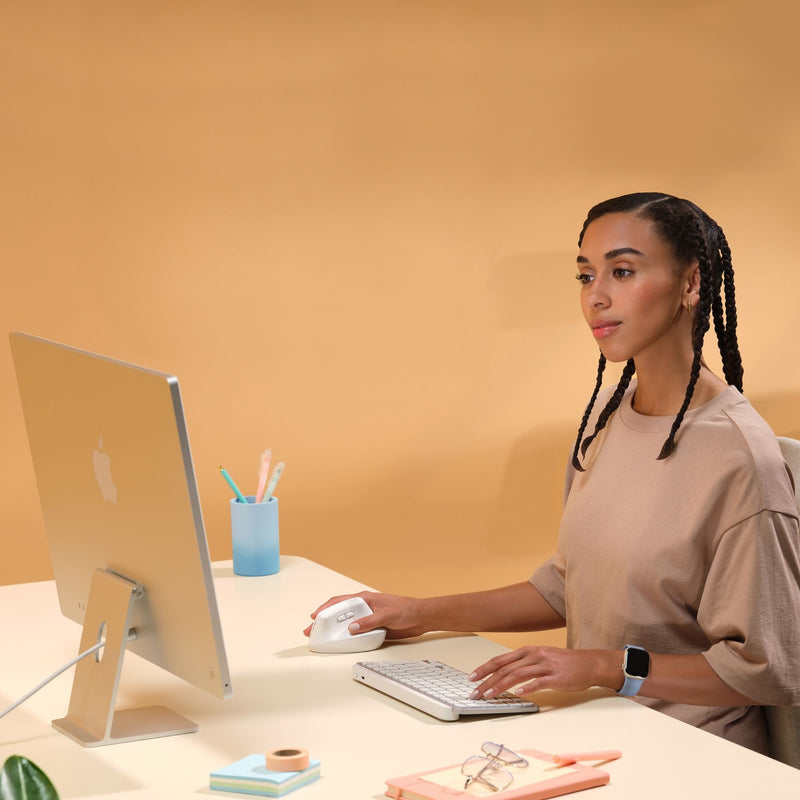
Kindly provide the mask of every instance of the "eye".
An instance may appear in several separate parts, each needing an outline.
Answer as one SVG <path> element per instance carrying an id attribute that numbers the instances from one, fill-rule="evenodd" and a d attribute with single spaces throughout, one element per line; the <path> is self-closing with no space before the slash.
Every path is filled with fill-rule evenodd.
<path id="1" fill-rule="evenodd" d="M 594 280 L 594 276 L 586 273 L 579 273 L 574 276 L 576 280 L 583 285 L 587 285 Z"/>
<path id="2" fill-rule="evenodd" d="M 618 267 L 613 270 L 614 277 L 621 278 L 626 278 L 631 276 L 635 273 L 633 270 L 625 267 Z"/>

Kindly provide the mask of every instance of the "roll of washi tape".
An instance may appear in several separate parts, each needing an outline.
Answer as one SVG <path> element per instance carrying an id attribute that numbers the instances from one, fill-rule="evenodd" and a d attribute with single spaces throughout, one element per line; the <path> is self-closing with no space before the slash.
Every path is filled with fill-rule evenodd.
<path id="1" fill-rule="evenodd" d="M 309 766 L 309 754 L 307 750 L 300 748 L 283 748 L 271 751 L 266 754 L 266 768 L 271 771 L 276 772 L 290 772 L 306 770 Z"/>

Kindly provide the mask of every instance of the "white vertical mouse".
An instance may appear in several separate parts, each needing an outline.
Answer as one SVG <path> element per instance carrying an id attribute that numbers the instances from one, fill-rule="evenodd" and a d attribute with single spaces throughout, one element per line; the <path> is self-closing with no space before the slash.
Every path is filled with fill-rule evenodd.
<path id="1" fill-rule="evenodd" d="M 352 622 L 373 612 L 362 597 L 353 597 L 339 602 L 318 613 L 311 629 L 309 639 L 309 650 L 321 653 L 342 653 L 363 652 L 379 648 L 386 637 L 386 629 L 380 628 L 363 633 L 351 634 L 347 626 Z"/>

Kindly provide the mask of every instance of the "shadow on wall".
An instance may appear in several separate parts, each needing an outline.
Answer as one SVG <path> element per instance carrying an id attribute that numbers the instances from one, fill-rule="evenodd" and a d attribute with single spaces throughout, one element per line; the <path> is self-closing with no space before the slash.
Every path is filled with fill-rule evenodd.
<path id="1" fill-rule="evenodd" d="M 382 474 L 356 504 L 346 507 L 306 508 L 291 520 L 301 553 L 384 591 L 424 595 L 483 589 L 527 579 L 535 567 L 554 551 L 561 511 L 564 470 L 574 431 L 566 426 L 533 429 L 516 440 L 507 454 L 475 451 L 429 462 L 398 465 L 394 472 Z M 328 531 L 327 537 L 315 536 L 314 553 L 302 553 L 303 530 Z M 497 483 L 482 465 L 500 463 L 498 491 L 487 495 L 486 486 Z"/>
<path id="2" fill-rule="evenodd" d="M 503 557 L 497 559 L 496 585 L 526 578 L 542 562 L 555 552 L 563 502 L 564 475 L 577 430 L 572 426 L 550 426 L 529 431 L 517 439 L 509 455 L 500 491 L 495 506 L 489 534 L 497 540 L 490 543 L 493 556 L 498 550 Z M 511 650 L 529 644 L 564 647 L 566 643 L 566 629 L 533 633 L 491 633 L 486 636 Z M 517 566 L 528 573 L 520 578 Z"/>
<path id="3" fill-rule="evenodd" d="M 543 428 L 531 429 L 515 441 L 508 456 L 499 492 L 492 514 L 487 545 L 493 550 L 500 550 L 513 559 L 518 552 L 546 552 L 548 556 L 555 548 L 562 507 L 565 472 L 576 431 L 576 426 L 549 425 Z"/>

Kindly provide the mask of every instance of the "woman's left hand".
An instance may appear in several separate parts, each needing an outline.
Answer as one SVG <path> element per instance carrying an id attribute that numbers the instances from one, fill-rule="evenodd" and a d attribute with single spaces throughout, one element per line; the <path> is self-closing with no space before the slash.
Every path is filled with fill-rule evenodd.
<path id="1" fill-rule="evenodd" d="M 478 685 L 470 697 L 491 699 L 511 689 L 514 694 L 525 694 L 544 689 L 567 691 L 581 691 L 593 686 L 604 686 L 615 691 L 622 687 L 623 679 L 622 667 L 623 651 L 605 650 L 575 650 L 551 647 L 525 646 L 516 650 L 495 657 L 476 669 L 470 677 Z"/>

